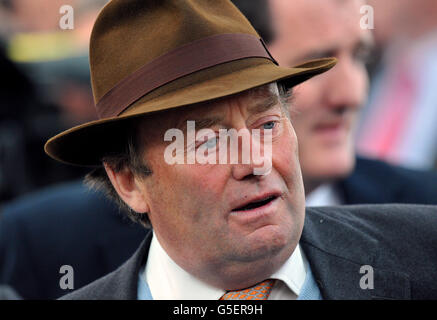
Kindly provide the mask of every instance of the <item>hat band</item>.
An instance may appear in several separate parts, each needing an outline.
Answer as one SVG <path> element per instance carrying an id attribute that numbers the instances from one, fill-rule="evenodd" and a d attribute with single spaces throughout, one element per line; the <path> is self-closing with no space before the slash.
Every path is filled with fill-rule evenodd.
<path id="1" fill-rule="evenodd" d="M 157 58 L 151 62 L 145 65 L 122 80 L 103 96 L 96 105 L 97 113 L 100 119 L 118 116 L 132 104 L 151 91 L 177 79 L 195 72 L 224 63 L 246 58 L 266 58 L 277 64 L 267 49 L 262 39 L 249 34 L 220 34 L 198 40 L 177 48 Z"/>

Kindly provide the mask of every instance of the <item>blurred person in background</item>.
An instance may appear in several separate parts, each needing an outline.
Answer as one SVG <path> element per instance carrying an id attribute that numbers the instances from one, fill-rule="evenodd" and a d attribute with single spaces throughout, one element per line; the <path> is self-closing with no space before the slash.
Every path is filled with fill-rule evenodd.
<path id="1" fill-rule="evenodd" d="M 368 2 L 374 9 L 375 18 L 374 29 L 375 40 L 380 56 L 380 61 L 374 67 L 372 74 L 372 83 L 369 102 L 364 111 L 362 123 L 359 131 L 357 145 L 359 151 L 363 154 L 413 168 L 420 168 L 424 169 L 437 168 L 437 128 L 435 124 L 437 117 L 437 1 L 433 0 L 389 0 L 381 1 L 369 0 Z"/>
<path id="2" fill-rule="evenodd" d="M 251 22 L 267 43 L 270 51 L 280 65 L 289 66 L 295 65 L 306 59 L 313 59 L 325 56 L 334 56 L 338 58 L 338 64 L 331 71 L 294 88 L 291 114 L 292 122 L 299 140 L 299 154 L 307 198 L 307 206 L 370 203 L 418 203 L 433 204 L 437 203 L 437 173 L 414 171 L 392 166 L 383 162 L 355 156 L 354 134 L 360 111 L 367 98 L 368 76 L 366 69 L 366 61 L 373 45 L 372 35 L 369 30 L 360 28 L 360 7 L 366 3 L 360 0 L 345 1 L 333 0 L 254 0 L 233 0 Z"/>
<path id="3" fill-rule="evenodd" d="M 0 206 L 6 202 L 20 195 L 37 189 L 43 186 L 64 180 L 74 179 L 84 174 L 83 168 L 66 168 L 48 159 L 41 150 L 41 146 L 49 135 L 64 127 L 59 118 L 59 111 L 57 107 L 43 99 L 37 87 L 22 68 L 7 57 L 0 48 L 0 69 L 3 75 L 0 80 Z"/>
<path id="4" fill-rule="evenodd" d="M 47 158 L 41 150 L 44 141 L 58 131 L 82 121 L 95 119 L 96 115 L 91 106 L 93 105 L 89 81 L 87 50 L 87 44 L 92 25 L 98 10 L 106 1 L 89 1 L 75 0 L 69 3 L 75 6 L 74 30 L 61 30 L 59 23 L 61 16 L 60 9 L 64 1 L 55 0 L 51 1 L 1 0 L 0 5 L 0 67 L 2 71 L 0 94 L 1 115 L 0 122 L 0 205 L 18 196 L 45 186 L 82 177 L 86 171 L 81 168 L 70 168 L 62 166 Z"/>
<path id="5" fill-rule="evenodd" d="M 25 0 L 10 0 L 3 2 L 6 14 L 9 18 L 10 25 L 3 28 L 9 31 L 5 36 L 7 53 L 9 58 L 23 67 L 31 79 L 36 83 L 41 94 L 45 99 L 59 107 L 63 121 L 65 126 L 95 119 L 96 115 L 92 108 L 93 102 L 90 87 L 88 64 L 88 43 L 93 22 L 99 10 L 108 0 L 101 0 L 88 1 L 82 0 L 74 0 L 69 2 L 72 15 L 70 20 L 72 29 L 62 29 L 60 23 L 66 13 L 59 11 L 66 2 L 61 0 L 48 1 L 40 0 L 30 2 Z"/>
<path id="6" fill-rule="evenodd" d="M 119 212 L 118 208 L 96 192 L 90 190 L 78 180 L 60 184 L 56 183 L 82 177 L 88 169 L 66 166 L 48 158 L 43 151 L 43 146 L 48 137 L 78 122 L 91 120 L 96 117 L 93 107 L 93 100 L 90 87 L 87 51 L 89 34 L 98 10 L 106 1 L 71 1 L 75 14 L 75 30 L 59 30 L 59 10 L 64 1 L 42 1 L 12 0 L 0 2 L 0 33 L 3 38 L 4 48 L 0 52 L 0 68 L 3 76 L 0 81 L 0 284 L 7 284 L 14 289 L 25 299 L 54 299 L 68 292 L 59 285 L 61 265 L 71 265 L 76 273 L 73 289 L 77 289 L 112 271 L 128 258 L 144 237 L 145 230 L 139 226 L 134 226 Z"/>
<path id="7" fill-rule="evenodd" d="M 54 299 L 79 288 L 114 270 L 132 254 L 144 238 L 146 230 L 138 225 L 134 225 L 120 212 L 116 205 L 97 192 L 90 191 L 80 181 L 60 184 L 20 197 L 4 206 L 0 219 L 0 284 L 6 284 L 13 288 L 25 299 Z M 71 266 L 74 270 L 72 288 L 61 288 L 60 283 L 61 276 L 60 268 L 65 265 Z"/>

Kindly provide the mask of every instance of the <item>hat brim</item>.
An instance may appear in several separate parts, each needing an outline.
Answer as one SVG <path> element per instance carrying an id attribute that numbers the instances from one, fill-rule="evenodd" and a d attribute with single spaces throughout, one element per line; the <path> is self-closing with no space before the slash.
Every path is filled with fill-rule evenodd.
<path id="1" fill-rule="evenodd" d="M 164 95 L 159 95 L 146 101 L 140 100 L 120 115 L 115 117 L 98 120 L 76 126 L 57 135 L 48 140 L 44 148 L 46 153 L 54 159 L 67 164 L 83 166 L 100 166 L 103 155 L 116 151 L 118 145 L 123 145 L 122 139 L 131 119 L 152 113 L 186 106 L 225 97 L 273 82 L 280 81 L 288 88 L 295 86 L 307 80 L 332 68 L 336 63 L 336 58 L 324 58 L 310 61 L 292 68 L 277 66 L 272 63 L 261 63 L 257 65 L 216 76 L 178 89 Z"/>

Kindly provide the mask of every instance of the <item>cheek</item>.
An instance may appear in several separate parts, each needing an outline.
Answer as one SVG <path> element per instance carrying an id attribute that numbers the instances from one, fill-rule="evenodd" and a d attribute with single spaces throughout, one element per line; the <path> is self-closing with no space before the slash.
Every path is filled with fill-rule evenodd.
<path id="1" fill-rule="evenodd" d="M 189 164 L 179 164 L 181 165 L 167 166 L 166 170 L 161 170 L 157 176 L 162 177 L 159 184 L 163 186 L 171 186 L 169 191 L 172 195 L 169 197 L 164 189 L 158 200 L 167 199 L 163 205 L 164 208 L 172 207 L 174 211 L 179 213 L 178 219 L 182 219 L 190 223 L 201 223 L 205 225 L 214 220 L 214 216 L 219 217 L 216 213 L 222 209 L 219 204 L 224 203 L 223 199 L 226 179 L 223 170 L 225 166 L 221 165 L 217 167 L 213 167 L 209 165 Z"/>
<path id="2" fill-rule="evenodd" d="M 286 221 L 284 225 L 290 222 L 297 231 L 303 219 L 303 217 L 305 202 L 303 181 L 298 152 L 298 144 L 296 134 L 291 124 L 286 126 L 286 133 L 280 141 L 278 141 L 277 152 L 274 156 L 273 161 L 273 166 L 282 178 L 288 191 L 288 195 L 286 200 L 287 206 L 287 212 L 293 213 L 293 217 L 291 221 L 289 215 L 285 216 Z"/>
<path id="3" fill-rule="evenodd" d="M 272 162 L 273 166 L 280 174 L 285 180 L 289 185 L 290 181 L 295 181 L 296 172 L 300 171 L 298 157 L 298 146 L 296 134 L 294 129 L 290 122 L 286 121 L 283 135 L 275 143 L 273 147 L 273 151 Z"/>

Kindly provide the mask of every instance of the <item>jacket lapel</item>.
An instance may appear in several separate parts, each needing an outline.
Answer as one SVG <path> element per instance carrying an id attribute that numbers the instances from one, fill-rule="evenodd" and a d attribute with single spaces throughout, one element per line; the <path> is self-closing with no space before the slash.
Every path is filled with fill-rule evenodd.
<path id="1" fill-rule="evenodd" d="M 378 241 L 356 230 L 352 226 L 332 218 L 325 209 L 308 208 L 306 213 L 305 224 L 301 240 L 301 246 L 308 260 L 316 281 L 324 299 L 410 299 L 410 283 L 407 275 L 401 273 L 383 269 L 378 263 L 378 256 L 383 253 L 378 252 Z"/>
<path id="2" fill-rule="evenodd" d="M 138 296 L 138 279 L 140 269 L 145 262 L 146 261 L 153 233 L 151 230 L 147 233 L 146 237 L 132 257 L 124 263 L 121 267 L 111 274 L 106 287 L 105 299 L 112 300 L 137 300 Z"/>

